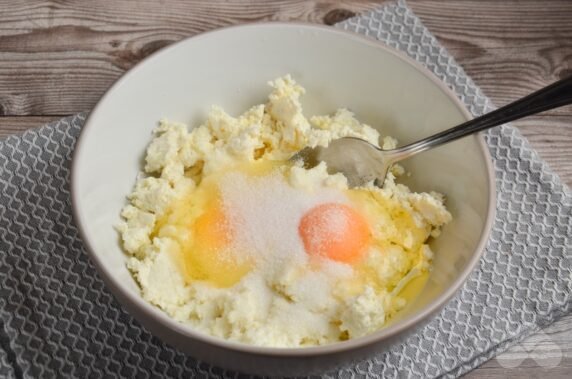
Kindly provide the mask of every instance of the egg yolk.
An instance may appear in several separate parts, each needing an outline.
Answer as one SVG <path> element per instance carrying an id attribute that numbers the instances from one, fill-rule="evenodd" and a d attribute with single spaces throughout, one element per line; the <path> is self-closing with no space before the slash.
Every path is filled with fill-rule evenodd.
<path id="1" fill-rule="evenodd" d="M 360 259 L 371 240 L 371 233 L 368 223 L 359 213 L 349 206 L 336 203 L 325 203 L 312 208 L 303 216 L 299 224 L 298 230 L 303 242 L 306 252 L 311 255 L 321 256 L 344 263 L 354 263 Z"/>
<path id="2" fill-rule="evenodd" d="M 194 243 L 190 245 L 184 255 L 186 272 L 192 279 L 205 280 L 221 288 L 233 286 L 251 269 L 251 265 L 243 259 L 241 260 L 231 248 L 234 232 L 223 210 L 220 206 L 215 205 L 210 207 L 196 219 L 193 226 Z"/>
<path id="3" fill-rule="evenodd" d="M 232 239 L 233 231 L 221 207 L 215 206 L 197 218 L 195 222 L 195 231 L 200 247 L 207 250 L 219 250 L 229 245 Z"/>

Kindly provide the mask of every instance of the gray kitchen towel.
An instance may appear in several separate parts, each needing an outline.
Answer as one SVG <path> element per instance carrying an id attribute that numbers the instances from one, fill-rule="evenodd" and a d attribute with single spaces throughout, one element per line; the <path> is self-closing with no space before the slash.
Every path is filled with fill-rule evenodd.
<path id="1" fill-rule="evenodd" d="M 198 362 L 155 338 L 120 307 L 105 287 L 87 256 L 71 216 L 69 189 L 70 159 L 77 136 L 85 120 L 82 113 L 0 141 L 0 377 L 234 377 L 233 373 Z M 572 310 L 572 259 L 571 255 L 572 213 L 570 191 L 538 156 L 515 128 L 505 126 L 488 132 L 486 138 L 495 166 L 498 192 L 497 219 L 483 258 L 460 292 L 432 322 L 400 345 L 356 366 L 324 375 L 331 378 L 378 377 L 456 377 L 476 367 L 518 341 Z M 476 116 L 491 109 L 491 103 L 403 2 L 398 2 L 341 23 L 338 27 L 367 35 L 405 52 L 426 66 L 453 89 Z"/>

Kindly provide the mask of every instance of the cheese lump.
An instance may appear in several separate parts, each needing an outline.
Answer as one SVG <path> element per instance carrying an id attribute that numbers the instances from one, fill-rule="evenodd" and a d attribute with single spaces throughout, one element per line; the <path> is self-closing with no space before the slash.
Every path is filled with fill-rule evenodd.
<path id="1" fill-rule="evenodd" d="M 147 149 L 144 169 L 121 213 L 121 221 L 117 227 L 128 259 L 127 266 L 140 287 L 143 298 L 161 309 L 174 319 L 204 333 L 233 341 L 269 347 L 297 347 L 321 345 L 363 336 L 379 330 L 414 297 L 403 294 L 419 292 L 430 270 L 433 254 L 427 243 L 429 238 L 438 236 L 442 226 L 452 219 L 445 207 L 443 196 L 437 193 L 415 193 L 394 180 L 404 169 L 395 165 L 381 189 L 370 183 L 362 187 L 349 189 L 343 174 L 329 174 L 324 162 L 309 170 L 287 159 L 306 146 L 326 145 L 332 140 L 348 136 L 358 137 L 386 149 L 396 147 L 396 141 L 390 137 L 381 138 L 377 130 L 359 122 L 348 109 L 340 109 L 331 115 L 306 118 L 299 99 L 306 91 L 288 75 L 270 82 L 272 89 L 266 104 L 256 105 L 238 117 L 231 116 L 219 107 L 213 106 L 204 124 L 192 128 L 180 123 L 161 120 Z"/>

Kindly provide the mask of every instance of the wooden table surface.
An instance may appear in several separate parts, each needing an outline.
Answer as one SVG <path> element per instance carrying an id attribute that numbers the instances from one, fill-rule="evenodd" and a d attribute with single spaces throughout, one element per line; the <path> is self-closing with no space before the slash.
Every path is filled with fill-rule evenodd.
<path id="1" fill-rule="evenodd" d="M 285 0 L 272 1 L 144 0 L 114 1 L 0 0 L 0 136 L 15 133 L 78 112 L 89 111 L 108 87 L 129 68 L 151 53 L 173 42 L 204 31 L 232 24 L 269 20 L 296 20 L 332 24 L 380 5 L 382 1 L 319 0 L 315 1 Z M 427 0 L 410 0 L 408 4 L 483 90 L 498 106 L 556 80 L 572 75 L 572 1 L 466 0 L 437 1 Z M 515 368 L 507 368 L 509 353 L 492 360 L 465 376 L 471 378 L 572 377 L 572 316 L 568 316 L 522 343 L 529 357 Z M 572 185 L 572 106 L 514 122 L 540 154 L 568 185 Z"/>

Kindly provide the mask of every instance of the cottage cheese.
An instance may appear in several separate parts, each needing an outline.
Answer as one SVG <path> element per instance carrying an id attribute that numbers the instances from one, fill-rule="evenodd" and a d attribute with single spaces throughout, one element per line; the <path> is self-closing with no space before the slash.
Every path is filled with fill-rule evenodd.
<path id="1" fill-rule="evenodd" d="M 369 334 L 379 329 L 406 304 L 406 300 L 400 296 L 401 289 L 412 279 L 430 270 L 432 255 L 426 239 L 438 235 L 441 227 L 452 219 L 444 206 L 442 195 L 435 193 L 413 193 L 406 186 L 395 183 L 395 177 L 404 171 L 396 166 L 381 189 L 370 184 L 358 189 L 348 189 L 346 178 L 341 174 L 330 175 L 323 163 L 312 169 L 306 169 L 298 165 L 277 165 L 275 179 L 252 179 L 250 174 L 243 172 L 231 180 L 263 183 L 258 187 L 279 186 L 273 192 L 291 193 L 298 205 L 283 207 L 290 217 L 298 217 L 295 208 L 301 214 L 327 197 L 358 209 L 368 221 L 371 239 L 362 257 L 355 262 L 308 258 L 298 234 L 286 236 L 291 240 L 281 254 L 292 254 L 277 264 L 275 249 L 263 247 L 251 248 L 258 253 L 241 260 L 234 259 L 218 260 L 193 250 L 201 238 L 210 238 L 207 244 L 219 244 L 227 238 L 223 233 L 209 229 L 198 234 L 194 228 L 212 205 L 215 191 L 232 203 L 232 195 L 225 195 L 224 183 L 239 163 L 242 167 L 267 162 L 283 162 L 305 146 L 327 145 L 331 140 L 347 136 L 359 137 L 385 149 L 395 147 L 396 141 L 389 137 L 381 138 L 376 130 L 358 121 L 350 111 L 342 109 L 329 116 L 304 117 L 299 99 L 305 92 L 289 75 L 271 82 L 272 91 L 266 104 L 254 106 L 239 117 L 232 117 L 218 107 L 213 107 L 205 123 L 192 129 L 183 124 L 162 119 L 147 150 L 144 173 L 128 197 L 129 203 L 121 212 L 122 222 L 118 225 L 129 268 L 141 289 L 142 296 L 175 319 L 214 336 L 256 345 L 279 347 L 295 347 L 325 344 Z M 244 198 L 248 209 L 272 209 L 272 199 L 263 194 Z M 271 228 L 263 220 L 251 228 Z M 282 225 L 298 225 L 298 219 Z"/>

